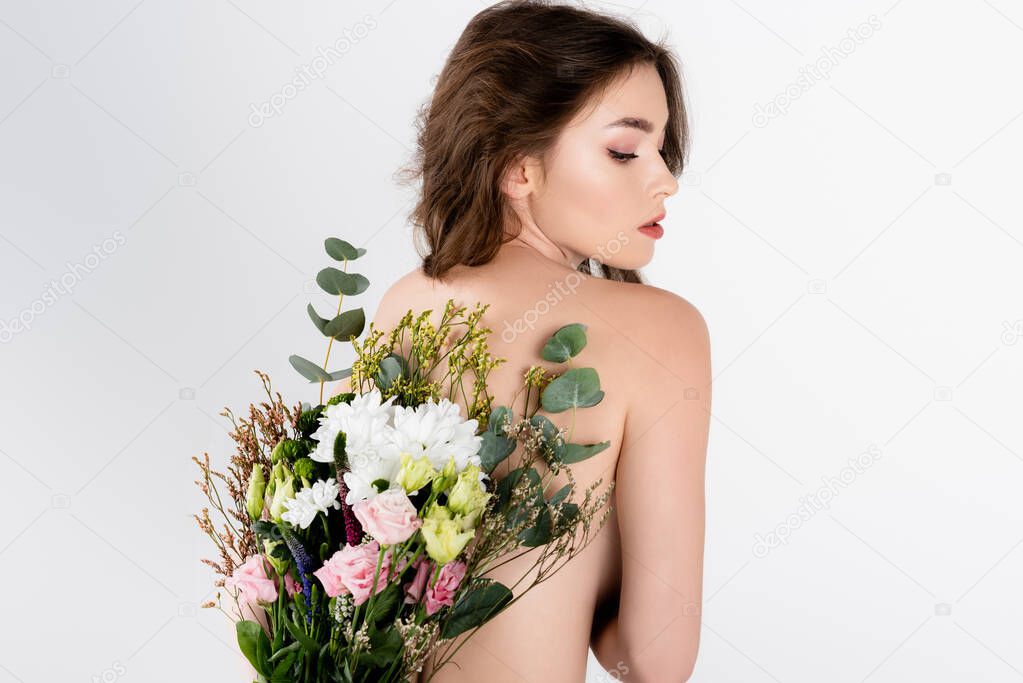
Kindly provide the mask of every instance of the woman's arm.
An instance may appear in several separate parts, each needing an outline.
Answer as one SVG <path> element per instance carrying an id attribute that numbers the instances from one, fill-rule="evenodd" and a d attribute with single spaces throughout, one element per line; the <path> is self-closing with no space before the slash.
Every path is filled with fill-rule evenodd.
<path id="1" fill-rule="evenodd" d="M 596 616 L 592 645 L 597 658 L 608 670 L 628 666 L 628 680 L 636 682 L 687 681 L 694 668 L 699 644 L 702 595 L 705 513 L 704 486 L 711 397 L 710 348 L 706 323 L 697 309 L 680 297 L 659 295 L 659 334 L 650 335 L 646 350 L 662 367 L 661 377 L 636 377 L 641 387 L 630 402 L 616 480 L 616 502 L 622 554 L 622 581 L 617 613 Z"/>

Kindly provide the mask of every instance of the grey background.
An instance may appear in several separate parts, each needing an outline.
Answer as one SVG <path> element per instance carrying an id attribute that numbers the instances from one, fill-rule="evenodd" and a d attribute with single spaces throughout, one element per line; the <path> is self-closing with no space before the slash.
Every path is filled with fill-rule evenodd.
<path id="1" fill-rule="evenodd" d="M 1023 52 L 1023 8 L 1006 0 L 843 2 L 648 2 L 589 4 L 634 17 L 653 38 L 665 30 L 683 61 L 695 135 L 693 162 L 669 208 L 665 234 L 646 276 L 695 303 L 708 320 L 713 342 L 715 392 L 709 460 L 704 625 L 695 681 L 1015 681 L 1023 678 L 1019 609 L 1023 568 L 1021 381 L 1023 377 L 1023 210 L 1020 203 L 1023 91 L 1016 85 Z M 375 285 L 359 302 L 371 312 L 386 285 L 417 264 L 406 219 L 412 194 L 391 179 L 413 148 L 413 117 L 463 26 L 485 2 L 362 3 L 166 0 L 24 3 L 0 1 L 0 368 L 2 372 L 0 578 L 6 588 L 0 682 L 232 680 L 237 665 L 221 613 L 196 608 L 210 596 L 211 577 L 200 562 L 213 548 L 190 519 L 202 502 L 190 457 L 206 451 L 221 464 L 232 450 L 221 408 L 244 408 L 262 390 L 252 369 L 266 370 L 290 402 L 317 398 L 286 362 L 291 352 L 318 359 L 324 348 L 303 310 L 308 301 L 326 305 L 313 285 L 325 236 L 342 236 L 370 251 L 359 267 Z M 348 41 L 308 88 L 291 93 L 284 86 L 340 38 Z M 801 506 L 830 486 L 831 505 L 800 517 Z M 872 449 L 870 466 L 841 481 L 848 460 Z M 280 110 L 260 121 L 251 111 L 276 97 Z M 626 671 L 604 674 L 594 664 L 589 680 L 629 679 Z M 831 64 L 828 78 L 806 75 L 821 59 Z M 757 545 L 772 533 L 788 534 L 776 548 Z M 859 28 L 870 37 L 842 41 Z"/>

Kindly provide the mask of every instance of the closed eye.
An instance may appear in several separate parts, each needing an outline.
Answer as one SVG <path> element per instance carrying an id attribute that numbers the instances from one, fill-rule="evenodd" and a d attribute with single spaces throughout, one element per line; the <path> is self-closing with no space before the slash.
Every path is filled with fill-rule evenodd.
<path id="1" fill-rule="evenodd" d="M 634 153 L 623 153 L 609 148 L 608 151 L 611 158 L 620 163 L 626 163 L 632 159 L 638 158 L 638 155 Z M 667 160 L 666 151 L 665 149 L 657 150 L 663 159 Z"/>

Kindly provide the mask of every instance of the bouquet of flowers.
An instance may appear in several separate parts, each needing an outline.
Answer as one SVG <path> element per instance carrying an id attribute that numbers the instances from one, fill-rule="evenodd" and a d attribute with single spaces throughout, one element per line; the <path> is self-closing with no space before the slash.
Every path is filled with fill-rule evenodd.
<path id="1" fill-rule="evenodd" d="M 487 329 L 479 324 L 488 305 L 478 304 L 471 312 L 448 301 L 439 326 L 429 323 L 431 311 L 409 312 L 387 336 L 372 326 L 361 343 L 366 319 L 362 308 L 341 312 L 342 297 L 363 293 L 370 283 L 364 276 L 347 272 L 348 264 L 366 252 L 334 237 L 324 243 L 328 255 L 345 266 L 322 269 L 316 279 L 323 291 L 339 297 L 337 316 L 327 321 L 309 304 L 309 317 L 329 342 L 323 367 L 296 355 L 289 360 L 310 383 L 320 383 L 320 404 L 286 405 L 266 374 L 257 370 L 268 400 L 249 406 L 248 418 L 238 418 L 227 408 L 237 448 L 225 473 L 211 468 L 209 454 L 192 458 L 202 473 L 196 482 L 210 503 L 194 519 L 217 546 L 220 558 L 202 560 L 219 574 L 214 584 L 230 597 L 228 613 L 221 604 L 221 593 L 202 607 L 222 609 L 235 623 L 239 648 L 257 673 L 257 682 L 415 681 L 429 657 L 434 673 L 453 658 L 458 636 L 472 633 L 579 554 L 607 519 L 612 481 L 598 494 L 599 479 L 577 499 L 570 466 L 607 448 L 610 443 L 572 444 L 571 433 L 537 412 L 565 413 L 596 405 L 604 398 L 595 369 L 571 366 L 571 360 L 586 346 L 585 325 L 571 324 L 554 331 L 542 351 L 543 360 L 570 366 L 560 375 L 532 365 L 510 406 L 495 406 L 487 391 L 487 373 L 506 359 L 496 359 L 488 352 Z M 529 551 L 538 554 L 527 584 L 509 587 L 485 576 L 494 567 Z M 351 343 L 357 355 L 350 369 L 329 373 L 326 368 L 334 340 Z M 324 384 L 348 378 L 351 389 L 323 401 Z M 566 473 L 569 483 L 553 493 L 547 491 L 558 472 Z M 498 479 L 494 471 L 514 453 L 516 466 Z M 467 393 L 462 381 L 465 370 L 472 370 L 472 387 Z M 466 416 L 451 398 L 465 397 Z M 513 407 L 524 392 L 524 406 L 518 414 Z M 437 370 L 446 370 L 443 382 L 431 379 Z M 219 530 L 210 515 L 211 507 L 220 518 Z"/>

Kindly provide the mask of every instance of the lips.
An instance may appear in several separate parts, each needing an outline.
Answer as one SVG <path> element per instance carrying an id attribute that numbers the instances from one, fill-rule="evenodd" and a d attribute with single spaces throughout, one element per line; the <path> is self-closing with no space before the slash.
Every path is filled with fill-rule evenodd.
<path id="1" fill-rule="evenodd" d="M 638 227 L 644 227 L 651 226 L 657 224 L 661 220 L 663 220 L 666 214 L 662 210 L 662 212 L 658 214 L 652 218 L 647 222 Z"/>

